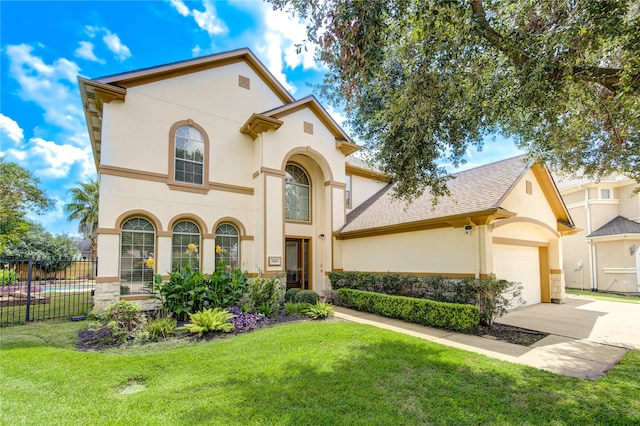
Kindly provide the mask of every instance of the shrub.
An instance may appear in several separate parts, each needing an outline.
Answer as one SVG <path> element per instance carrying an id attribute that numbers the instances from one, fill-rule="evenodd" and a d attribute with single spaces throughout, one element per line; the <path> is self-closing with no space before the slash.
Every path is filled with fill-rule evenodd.
<path id="1" fill-rule="evenodd" d="M 470 304 L 478 306 L 482 314 L 482 322 L 491 326 L 496 317 L 503 315 L 515 303 L 522 304 L 521 287 L 516 283 L 491 278 L 484 280 L 470 278 L 454 279 L 437 276 L 429 276 L 419 277 L 389 273 L 385 274 L 348 271 L 349 272 L 333 272 L 329 274 L 333 290 L 352 289 L 438 301 L 462 304 Z"/>
<path id="2" fill-rule="evenodd" d="M 247 290 L 248 280 L 246 274 L 239 269 L 230 270 L 222 265 L 209 277 L 204 276 L 199 270 L 194 270 L 188 265 L 171 273 L 169 281 L 163 283 L 161 275 L 155 275 L 154 280 L 154 289 L 159 295 L 155 297 L 161 301 L 163 308 L 175 315 L 177 320 L 186 320 L 191 313 L 197 312 L 209 307 L 214 308 L 225 308 L 229 306 L 238 304 Z"/>
<path id="3" fill-rule="evenodd" d="M 292 302 L 287 302 L 284 306 L 285 311 L 287 315 L 294 316 L 300 316 L 305 314 L 306 309 L 313 305 L 302 302 L 298 303 Z"/>
<path id="4" fill-rule="evenodd" d="M 249 295 L 253 311 L 259 313 L 269 316 L 273 314 L 274 308 L 278 303 L 281 297 L 281 281 L 277 278 L 260 278 L 255 279 L 249 286 Z"/>
<path id="5" fill-rule="evenodd" d="M 481 315 L 480 310 L 477 306 L 440 302 L 403 296 L 394 296 L 371 292 L 341 288 L 338 292 L 340 302 L 346 306 L 362 311 L 369 312 L 414 323 L 435 327 L 465 332 L 475 329 L 479 324 Z"/>
<path id="6" fill-rule="evenodd" d="M 300 292 L 302 289 L 293 287 L 287 290 L 284 296 L 284 299 L 285 303 L 288 302 L 293 302 L 296 294 Z"/>
<path id="7" fill-rule="evenodd" d="M 522 285 L 504 280 L 500 280 L 493 278 L 484 280 L 472 279 L 464 280 L 467 294 L 465 299 L 469 300 L 479 308 L 482 315 L 482 322 L 488 325 L 493 325 L 495 318 L 502 316 L 515 304 L 521 305 L 525 303 L 521 296 L 522 294 Z"/>
<path id="8" fill-rule="evenodd" d="M 174 335 L 176 331 L 177 322 L 174 318 L 168 317 L 161 317 L 148 321 L 147 325 L 147 329 L 149 336 L 149 341 L 155 341 L 164 340 Z"/>
<path id="9" fill-rule="evenodd" d="M 318 301 L 313 305 L 307 305 L 302 312 L 304 315 L 308 316 L 314 320 L 318 320 L 325 319 L 329 317 L 335 315 L 331 304 L 323 302 Z"/>
<path id="10" fill-rule="evenodd" d="M 15 268 L 9 270 L 9 265 L 5 264 L 3 268 L 4 269 L 0 269 L 0 285 L 5 286 L 12 285 L 16 283 L 18 278 Z"/>
<path id="11" fill-rule="evenodd" d="M 298 303 L 305 303 L 314 304 L 320 300 L 320 296 L 315 291 L 311 290 L 300 290 L 294 297 L 294 301 Z"/>
<path id="12" fill-rule="evenodd" d="M 234 317 L 234 315 L 220 308 L 212 309 L 204 309 L 204 310 L 189 314 L 190 320 L 191 322 L 177 329 L 184 330 L 194 333 L 198 333 L 200 337 L 205 333 L 215 331 L 230 332 L 234 330 L 234 326 L 229 320 Z"/>
<path id="13" fill-rule="evenodd" d="M 102 311 L 91 311 L 88 316 L 95 321 L 78 334 L 79 340 L 78 347 L 82 349 L 107 347 L 121 344 L 130 341 L 138 340 L 145 341 L 148 337 L 148 332 L 146 331 L 147 319 L 145 315 L 142 311 L 140 305 L 134 302 L 120 301 L 111 304 Z"/>

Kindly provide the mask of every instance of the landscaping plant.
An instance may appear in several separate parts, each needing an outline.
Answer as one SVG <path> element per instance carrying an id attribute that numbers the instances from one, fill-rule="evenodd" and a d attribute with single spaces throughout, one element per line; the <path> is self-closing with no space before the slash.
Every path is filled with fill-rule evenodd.
<path id="1" fill-rule="evenodd" d="M 322 320 L 334 315 L 333 307 L 328 303 L 319 301 L 312 305 L 307 305 L 304 309 L 303 307 L 302 313 L 314 320 Z"/>
<path id="2" fill-rule="evenodd" d="M 264 278 L 260 277 L 253 280 L 249 287 L 249 295 L 253 311 L 257 313 L 261 313 L 268 317 L 268 316 L 272 315 L 281 299 L 281 281 L 277 278 Z"/>
<path id="3" fill-rule="evenodd" d="M 102 311 L 92 311 L 88 316 L 96 321 L 79 333 L 79 347 L 88 348 L 96 346 L 107 346 L 116 345 L 136 340 L 139 341 L 144 341 L 148 339 L 148 333 L 146 330 L 147 320 L 146 315 L 142 312 L 141 307 L 138 303 L 126 301 L 119 301 L 109 305 Z"/>
<path id="4" fill-rule="evenodd" d="M 305 303 L 314 304 L 320 300 L 318 293 L 312 290 L 302 290 L 295 294 L 294 299 L 295 303 Z"/>
<path id="5" fill-rule="evenodd" d="M 229 332 L 234 331 L 234 326 L 229 320 L 234 317 L 234 315 L 220 308 L 213 309 L 204 309 L 204 310 L 189 314 L 190 323 L 178 328 L 178 330 L 185 330 L 192 333 L 197 333 L 200 337 L 205 333 L 214 331 Z"/>
<path id="6" fill-rule="evenodd" d="M 233 306 L 228 308 L 228 312 L 234 316 L 228 321 L 235 327 L 235 332 L 240 333 L 253 330 L 263 325 L 268 324 L 268 319 L 263 315 L 257 314 L 250 312 L 244 312 L 239 306 Z"/>

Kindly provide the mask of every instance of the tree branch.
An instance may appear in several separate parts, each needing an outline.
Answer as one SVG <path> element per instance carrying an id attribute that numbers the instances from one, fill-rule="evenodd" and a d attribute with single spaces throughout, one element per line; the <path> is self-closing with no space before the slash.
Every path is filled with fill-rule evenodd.
<path id="1" fill-rule="evenodd" d="M 491 26 L 486 18 L 486 12 L 483 6 L 482 0 L 470 0 L 469 2 L 477 27 L 486 40 L 502 52 L 517 66 L 523 66 L 530 62 L 531 58 L 529 56 L 499 33 Z M 620 68 L 608 68 L 589 66 L 573 65 L 568 68 L 572 76 L 588 82 L 596 83 L 615 93 L 618 89 L 620 78 L 623 72 Z M 567 66 L 557 62 L 554 70 L 549 76 L 549 81 L 556 81 L 560 79 Z M 640 90 L 640 75 L 636 75 L 632 80 L 630 86 L 636 90 Z"/>

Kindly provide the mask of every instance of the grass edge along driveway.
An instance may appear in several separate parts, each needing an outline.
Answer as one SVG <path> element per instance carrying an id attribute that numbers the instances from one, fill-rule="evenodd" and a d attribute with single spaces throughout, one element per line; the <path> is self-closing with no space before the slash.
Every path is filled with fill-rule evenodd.
<path id="1" fill-rule="evenodd" d="M 302 322 L 267 328 L 236 337 L 174 347 L 148 345 L 109 353 L 83 353 L 72 349 L 76 334 L 86 323 L 41 323 L 0 329 L 1 424 L 99 424 L 122 425 L 264 424 L 283 425 L 306 424 L 322 425 L 421 424 L 637 424 L 640 420 L 640 352 L 631 351 L 602 378 L 596 381 L 584 381 L 494 359 L 366 325 L 338 322 Z M 145 390 L 123 396 L 122 391 L 131 385 L 143 385 Z"/>

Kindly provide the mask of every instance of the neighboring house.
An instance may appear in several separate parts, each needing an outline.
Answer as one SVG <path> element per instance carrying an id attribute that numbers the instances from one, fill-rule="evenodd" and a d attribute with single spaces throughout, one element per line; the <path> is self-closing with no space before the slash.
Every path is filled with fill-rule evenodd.
<path id="1" fill-rule="evenodd" d="M 567 287 L 579 289 L 634 293 L 640 292 L 640 219 L 640 194 L 633 194 L 638 187 L 637 181 L 621 176 L 615 176 L 598 182 L 591 180 L 567 180 L 559 183 L 561 194 L 577 226 L 583 229 L 578 233 L 566 238 L 564 244 L 564 264 Z"/>
<path id="2" fill-rule="evenodd" d="M 100 184 L 99 259 L 94 303 L 98 309 L 119 298 L 145 301 L 149 296 L 145 289 L 155 272 L 165 274 L 186 263 L 211 273 L 219 262 L 246 270 L 252 275 L 284 277 L 287 287 L 311 288 L 322 294 L 328 289 L 327 273 L 333 270 L 389 271 L 484 277 L 492 274 L 525 283 L 528 303 L 563 299 L 564 295 L 560 236 L 573 230 L 572 222 L 545 167 L 513 159 L 458 174 L 451 184 L 453 196 L 432 208 L 426 195 L 404 210 L 404 204 L 392 203 L 386 177 L 350 155 L 358 149 L 313 96 L 295 100 L 247 48 L 92 80 L 78 78 Z"/>

